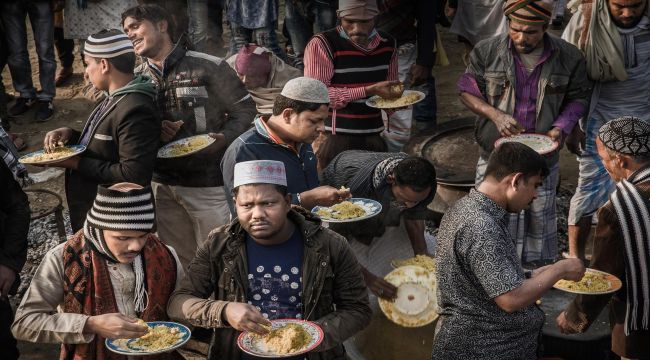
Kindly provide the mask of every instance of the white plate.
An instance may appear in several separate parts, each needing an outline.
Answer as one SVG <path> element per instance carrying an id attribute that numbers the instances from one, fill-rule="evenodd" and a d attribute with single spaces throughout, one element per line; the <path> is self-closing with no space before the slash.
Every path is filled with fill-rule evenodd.
<path id="1" fill-rule="evenodd" d="M 215 139 L 206 134 L 202 134 L 181 139 L 167 144 L 159 149 L 157 155 L 158 158 L 173 158 L 184 157 L 195 153 L 204 149 L 212 144 L 215 140 Z M 186 144 L 195 139 L 203 139 L 208 140 L 206 144 L 191 151 L 184 153 L 180 155 L 172 155 L 171 152 L 174 147 L 181 144 L 185 145 Z"/>
<path id="2" fill-rule="evenodd" d="M 431 323 L 438 317 L 436 292 L 437 290 L 435 274 L 428 271 L 424 268 L 419 266 L 407 265 L 395 269 L 385 276 L 385 280 L 398 288 L 397 297 L 394 301 L 391 301 L 380 298 L 378 300 L 381 309 L 388 319 L 397 324 L 404 327 L 420 327 Z"/>
<path id="3" fill-rule="evenodd" d="M 366 105 L 373 108 L 382 109 L 387 109 L 400 108 L 410 106 L 423 100 L 426 96 L 423 92 L 414 90 L 404 90 L 402 97 L 396 99 L 390 100 L 385 100 L 391 103 L 382 106 L 378 105 L 378 101 L 382 99 L 381 97 L 377 95 L 373 96 L 366 100 Z M 403 104 L 394 104 L 405 96 L 411 94 L 417 94 L 419 99 Z"/>
<path id="4" fill-rule="evenodd" d="M 166 321 L 155 321 L 153 322 L 147 322 L 148 327 L 163 326 L 173 328 L 177 328 L 181 334 L 181 338 L 174 344 L 166 348 L 154 351 L 148 351 L 139 349 L 129 346 L 133 341 L 137 340 L 137 338 L 131 339 L 105 339 L 105 346 L 111 351 L 119 354 L 131 356 L 140 356 L 157 354 L 171 351 L 185 344 L 190 339 L 191 333 L 187 327 L 178 323 Z"/>
<path id="5" fill-rule="evenodd" d="M 495 147 L 497 147 L 501 144 L 505 142 L 517 142 L 521 143 L 530 147 L 537 152 L 542 155 L 550 153 L 554 151 L 558 148 L 559 144 L 557 141 L 553 141 L 551 137 L 541 134 L 520 134 L 515 136 L 505 137 L 499 138 L 495 143 Z"/>
<path id="6" fill-rule="evenodd" d="M 290 323 L 297 324 L 303 327 L 303 328 L 311 337 L 311 341 L 304 347 L 300 350 L 296 352 L 285 354 L 279 354 L 268 351 L 258 336 L 249 332 L 244 332 L 239 335 L 237 339 L 237 344 L 242 351 L 254 356 L 266 358 L 279 358 L 295 356 L 297 355 L 306 353 L 316 348 L 323 340 L 324 334 L 319 325 L 313 322 L 295 319 L 277 319 L 275 320 L 271 320 L 273 330 Z"/>
<path id="7" fill-rule="evenodd" d="M 351 198 L 346 201 L 349 201 L 364 208 L 366 214 L 360 217 L 348 219 L 336 219 L 328 217 L 321 217 L 316 213 L 322 209 L 329 210 L 329 208 L 327 207 L 316 206 L 312 209 L 312 213 L 320 217 L 322 221 L 330 223 L 343 223 L 354 222 L 364 220 L 370 218 L 379 214 L 382 210 L 382 205 L 378 202 L 374 200 L 370 199 L 358 198 Z"/>
<path id="8" fill-rule="evenodd" d="M 585 273 L 590 273 L 599 274 L 604 276 L 609 285 L 608 289 L 604 291 L 588 291 L 574 290 L 570 289 L 560 286 L 556 283 L 553 287 L 556 289 L 571 293 L 589 295 L 596 295 L 607 294 L 615 292 L 619 290 L 622 286 L 621 280 L 617 277 L 611 274 L 601 271 L 589 268 L 587 268 Z"/>
<path id="9" fill-rule="evenodd" d="M 56 159 L 39 161 L 31 161 L 27 158 L 34 156 L 44 154 L 44 150 L 40 150 L 29 153 L 20 157 L 19 162 L 24 164 L 39 165 L 44 165 L 56 163 L 68 159 L 72 157 L 80 154 L 86 150 L 86 146 L 82 145 L 70 145 L 65 147 L 74 151 L 74 152 L 66 155 L 62 157 Z"/>

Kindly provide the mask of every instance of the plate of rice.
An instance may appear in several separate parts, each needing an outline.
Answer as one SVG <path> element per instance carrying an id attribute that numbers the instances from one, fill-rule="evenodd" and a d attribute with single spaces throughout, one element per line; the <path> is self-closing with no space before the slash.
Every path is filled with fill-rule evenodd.
<path id="1" fill-rule="evenodd" d="M 86 150 L 86 146 L 82 145 L 70 145 L 66 146 L 62 145 L 60 146 L 56 146 L 52 152 L 47 153 L 43 150 L 39 150 L 34 152 L 29 153 L 19 158 L 19 162 L 23 164 L 38 165 L 45 165 L 60 162 L 80 154 Z"/>
<path id="2" fill-rule="evenodd" d="M 385 99 L 377 95 L 373 96 L 366 100 L 366 105 L 373 108 L 384 109 L 389 109 L 406 107 L 412 105 L 421 101 L 425 98 L 425 94 L 423 92 L 412 90 L 404 90 L 401 97 L 394 99 Z"/>
<path id="3" fill-rule="evenodd" d="M 613 293 L 617 291 L 622 287 L 622 283 L 620 279 L 613 275 L 608 273 L 593 269 L 587 268 L 583 277 L 580 281 L 576 282 L 568 280 L 560 280 L 554 284 L 554 288 L 571 293 L 589 295 L 597 295 Z"/>
<path id="4" fill-rule="evenodd" d="M 164 321 L 145 322 L 141 320 L 139 322 L 145 325 L 149 328 L 148 333 L 139 338 L 125 339 L 105 339 L 105 346 L 111 351 L 119 354 L 131 356 L 140 356 L 157 354 L 171 351 L 183 345 L 190 339 L 191 333 L 187 327 L 179 323 Z"/>
<path id="5" fill-rule="evenodd" d="M 172 143 L 167 144 L 159 149 L 157 155 L 158 158 L 174 158 L 188 156 L 204 149 L 214 143 L 215 139 L 206 134 L 202 134 L 185 138 L 171 142 Z"/>
<path id="6" fill-rule="evenodd" d="M 238 336 L 237 343 L 241 350 L 251 355 L 264 358 L 279 358 L 295 356 L 306 353 L 315 349 L 323 340 L 324 334 L 320 326 L 313 322 L 295 319 L 277 319 L 271 321 L 271 325 L 270 332 L 263 336 L 247 331 L 242 333 Z"/>
<path id="7" fill-rule="evenodd" d="M 495 143 L 495 147 L 497 147 L 503 143 L 508 142 L 518 142 L 528 146 L 534 150 L 541 155 L 545 155 L 554 151 L 558 148 L 559 142 L 555 141 L 550 137 L 546 135 L 540 134 L 520 134 L 512 136 L 499 138 Z"/>
<path id="8" fill-rule="evenodd" d="M 331 223 L 340 223 L 353 222 L 367 219 L 377 215 L 382 211 L 382 205 L 378 202 L 372 199 L 356 198 L 351 198 L 347 200 L 329 207 L 316 206 L 312 209 L 312 213 L 316 215 L 324 221 Z"/>

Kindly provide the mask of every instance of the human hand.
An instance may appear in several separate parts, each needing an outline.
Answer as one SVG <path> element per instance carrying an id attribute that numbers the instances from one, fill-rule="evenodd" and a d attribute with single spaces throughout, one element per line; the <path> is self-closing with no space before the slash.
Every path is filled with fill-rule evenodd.
<path id="1" fill-rule="evenodd" d="M 586 136 L 580 127 L 581 126 L 576 125 L 568 136 L 566 140 L 566 145 L 568 150 L 572 153 L 579 156 L 582 155 L 582 152 L 585 148 Z"/>
<path id="2" fill-rule="evenodd" d="M 226 321 L 235 329 L 239 331 L 250 331 L 262 335 L 266 335 L 269 331 L 266 327 L 271 326 L 271 322 L 267 319 L 263 317 L 261 313 L 253 306 L 249 304 L 234 302 L 230 302 L 225 306 L 224 311 Z"/>
<path id="3" fill-rule="evenodd" d="M 5 298 L 7 297 L 16 278 L 16 274 L 14 270 L 4 265 L 0 264 L 0 298 Z"/>
<path id="4" fill-rule="evenodd" d="M 77 155 L 61 161 L 51 164 L 50 166 L 56 167 L 60 167 L 68 169 L 77 170 L 81 158 Z"/>
<path id="5" fill-rule="evenodd" d="M 220 150 L 226 147 L 227 143 L 225 136 L 223 133 L 214 133 L 212 132 L 208 134 L 211 138 L 215 139 L 214 143 L 212 144 L 208 147 L 208 151 L 211 153 L 215 153 Z"/>
<path id="6" fill-rule="evenodd" d="M 302 206 L 309 209 L 317 205 L 322 206 L 331 206 L 341 202 L 351 197 L 349 189 L 337 189 L 331 186 L 326 185 L 317 187 L 311 190 L 300 193 L 301 205 Z"/>
<path id="7" fill-rule="evenodd" d="M 445 16 L 450 19 L 454 18 L 457 8 L 454 6 L 453 8 L 447 1 L 447 4 L 445 6 Z"/>
<path id="8" fill-rule="evenodd" d="M 431 69 L 423 65 L 413 64 L 410 68 L 410 78 L 411 80 L 409 86 L 416 86 L 421 84 L 425 82 L 431 73 Z"/>
<path id="9" fill-rule="evenodd" d="M 561 280 L 562 279 L 573 281 L 579 281 L 583 278 L 586 269 L 582 260 L 577 258 L 569 258 L 561 260 L 554 264 L 554 265 L 559 267 L 561 276 Z"/>
<path id="10" fill-rule="evenodd" d="M 556 323 L 561 333 L 566 334 L 572 334 L 579 333 L 578 329 L 571 324 L 566 317 L 566 311 L 562 311 L 558 316 L 556 319 Z"/>
<path id="11" fill-rule="evenodd" d="M 138 323 L 138 319 L 134 318 L 118 313 L 110 313 L 101 315 L 91 316 L 88 318 L 84 327 L 84 333 L 92 333 L 108 339 L 133 338 L 137 338 L 147 334 L 148 330 L 147 326 Z"/>
<path id="12" fill-rule="evenodd" d="M 366 94 L 372 96 L 377 95 L 385 99 L 393 99 L 401 97 L 404 89 L 402 84 L 398 81 L 382 81 L 373 84 L 366 87 Z"/>
<path id="13" fill-rule="evenodd" d="M 71 137 L 73 133 L 72 129 L 67 127 L 64 127 L 47 132 L 44 138 L 43 146 L 46 153 L 49 153 L 53 151 L 55 147 L 60 146 L 68 142 Z"/>
<path id="14" fill-rule="evenodd" d="M 563 130 L 558 127 L 554 127 L 549 131 L 548 131 L 546 135 L 547 135 L 555 142 L 562 143 L 563 139 Z"/>
<path id="15" fill-rule="evenodd" d="M 384 279 L 373 274 L 367 271 L 363 272 L 363 273 L 366 284 L 369 290 L 378 297 L 388 300 L 395 300 L 397 293 L 397 287 L 388 282 Z"/>
<path id="16" fill-rule="evenodd" d="M 499 113 L 493 121 L 497 128 L 501 136 L 506 137 L 517 135 L 525 130 L 511 115 L 501 112 Z"/>
<path id="17" fill-rule="evenodd" d="M 185 122 L 181 120 L 177 121 L 162 120 L 162 123 L 160 139 L 164 142 L 169 142 L 177 133 Z"/>

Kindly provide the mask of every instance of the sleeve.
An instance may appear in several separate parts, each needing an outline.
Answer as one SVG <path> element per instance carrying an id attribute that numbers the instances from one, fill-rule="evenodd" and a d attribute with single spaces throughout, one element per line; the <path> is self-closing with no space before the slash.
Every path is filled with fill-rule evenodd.
<path id="1" fill-rule="evenodd" d="M 417 53 L 416 64 L 432 68 L 435 62 L 435 55 L 436 27 L 434 14 L 436 13 L 436 1 L 432 0 L 419 0 L 416 5 L 417 31 Z"/>
<path id="2" fill-rule="evenodd" d="M 144 186 L 150 183 L 160 141 L 161 122 L 152 106 L 138 105 L 127 113 L 117 126 L 117 140 L 120 161 L 116 164 L 105 160 L 81 157 L 78 167 L 79 172 L 85 176 L 101 183 L 133 182 Z"/>
<path id="3" fill-rule="evenodd" d="M 175 289 L 179 288 L 181 282 L 185 275 L 185 272 L 183 267 L 178 257 L 176 250 L 172 247 L 168 245 L 166 245 L 173 257 L 175 261 L 176 265 L 176 278 Z"/>
<path id="4" fill-rule="evenodd" d="M 625 274 L 625 260 L 624 245 L 620 238 L 621 230 L 616 216 L 612 209 L 607 206 L 598 211 L 598 224 L 595 231 L 593 252 L 590 267 L 594 269 L 609 273 L 623 279 Z M 604 307 L 608 304 L 612 294 L 604 295 L 578 295 L 569 305 L 566 310 L 566 318 L 578 331 L 582 332 L 586 331 L 597 318 Z"/>
<path id="5" fill-rule="evenodd" d="M 0 264 L 10 268 L 17 274 L 21 271 L 26 260 L 27 252 L 28 239 L 27 239 L 30 221 L 30 210 L 27 196 L 23 191 L 18 182 L 16 182 L 10 170 L 4 162 L 0 158 L 0 182 L 5 185 L 0 193 L 0 212 L 3 224 L 0 228 L 3 231 L 0 234 Z"/>
<path id="6" fill-rule="evenodd" d="M 564 102 L 560 114 L 553 125 L 561 128 L 565 134 L 569 134 L 580 118 L 586 115 L 593 87 L 593 83 L 589 79 L 587 74 L 585 57 L 574 47 L 571 56 L 575 56 L 579 58 L 572 72 Z"/>
<path id="7" fill-rule="evenodd" d="M 180 284 L 172 294 L 168 303 L 167 311 L 170 318 L 189 323 L 195 326 L 207 328 L 212 328 L 225 327 L 222 321 L 222 312 L 228 301 L 214 300 L 209 299 L 216 289 L 211 277 L 211 266 L 212 260 L 210 254 L 210 250 L 216 236 L 216 230 L 210 234 L 207 240 L 198 248 L 195 256 L 189 264 L 186 276 L 182 279 Z"/>
<path id="8" fill-rule="evenodd" d="M 469 87 L 464 87 L 466 92 L 467 92 L 478 97 L 479 93 L 481 98 L 485 99 L 486 90 L 485 71 L 485 66 L 482 58 L 479 52 L 480 48 L 475 46 L 471 52 L 468 66 L 465 73 L 458 82 L 459 90 L 463 80 L 468 81 Z M 467 90 L 473 88 L 478 91 L 478 94 L 473 91 Z"/>
<path id="9" fill-rule="evenodd" d="M 215 75 L 209 76 L 209 101 L 218 101 L 227 115 L 227 119 L 222 129 L 213 129 L 213 131 L 222 132 L 225 136 L 227 144 L 231 144 L 236 138 L 250 128 L 257 113 L 255 103 L 234 70 L 223 60 L 215 69 Z"/>
<path id="10" fill-rule="evenodd" d="M 88 343 L 94 339 L 94 334 L 83 334 L 83 329 L 89 316 L 80 314 L 57 312 L 57 307 L 63 302 L 64 294 L 63 286 L 64 282 L 63 263 L 62 259 L 64 244 L 60 244 L 47 253 L 35 273 L 31 283 L 16 312 L 15 320 L 12 326 L 12 333 L 17 339 L 31 342 L 48 343 L 65 343 L 69 344 Z"/>
<path id="11" fill-rule="evenodd" d="M 324 236 L 331 236 L 337 251 L 332 257 L 333 279 L 332 294 L 321 294 L 321 296 L 331 296 L 335 307 L 334 311 L 315 321 L 320 325 L 324 333 L 324 340 L 316 351 L 324 351 L 341 344 L 356 333 L 363 329 L 370 323 L 372 311 L 369 305 L 367 288 L 362 277 L 360 267 L 346 240 L 339 235 L 331 231 L 326 231 Z"/>
<path id="12" fill-rule="evenodd" d="M 328 54 L 328 50 L 322 40 L 317 37 L 313 37 L 309 42 L 305 50 L 304 59 L 305 68 L 304 75 L 318 80 L 322 82 L 328 87 L 328 91 L 330 98 L 330 107 L 337 109 L 345 107 L 350 102 L 355 100 L 362 99 L 366 97 L 365 87 L 337 88 L 331 87 L 331 79 L 334 73 L 334 66 Z M 394 70 L 396 79 L 397 77 L 396 65 Z M 389 67 L 389 73 L 392 71 Z"/>
<path id="13" fill-rule="evenodd" d="M 469 226 L 460 229 L 456 237 L 464 240 L 459 243 L 470 245 L 465 249 L 457 249 L 462 259 L 490 298 L 494 298 L 518 287 L 524 282 L 523 271 L 520 271 L 520 265 L 516 260 L 516 256 L 508 256 L 513 250 L 508 245 L 513 243 L 503 232 L 499 231 L 500 227 L 496 224 L 478 220 Z"/>

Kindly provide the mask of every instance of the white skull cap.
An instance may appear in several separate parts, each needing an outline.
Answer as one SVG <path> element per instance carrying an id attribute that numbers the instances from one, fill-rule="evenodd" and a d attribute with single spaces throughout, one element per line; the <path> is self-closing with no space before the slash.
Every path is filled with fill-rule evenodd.
<path id="1" fill-rule="evenodd" d="M 295 100 L 311 103 L 329 104 L 330 101 L 326 85 L 320 81 L 309 77 L 299 77 L 291 80 L 286 83 L 281 93 L 285 97 Z"/>
<path id="2" fill-rule="evenodd" d="M 284 163 L 280 161 L 268 160 L 255 160 L 236 163 L 234 169 L 234 179 L 233 188 L 236 188 L 242 185 L 253 184 L 274 184 L 276 185 L 287 186 L 287 181 Z"/>

